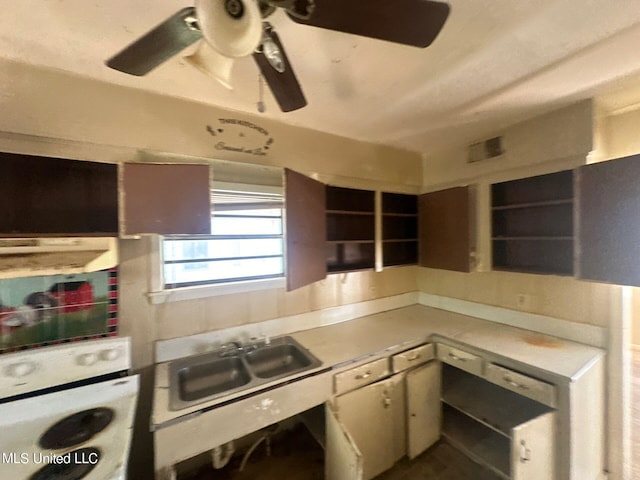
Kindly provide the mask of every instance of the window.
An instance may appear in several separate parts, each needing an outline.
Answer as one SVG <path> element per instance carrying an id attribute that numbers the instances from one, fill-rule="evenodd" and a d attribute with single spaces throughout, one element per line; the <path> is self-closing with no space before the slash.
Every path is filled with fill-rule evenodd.
<path id="1" fill-rule="evenodd" d="M 163 272 L 165 289 L 208 284 L 214 284 L 280 277 L 284 276 L 283 217 L 283 197 L 281 187 L 233 188 L 216 186 L 212 192 L 212 228 L 211 235 L 201 236 L 166 236 L 163 242 Z"/>

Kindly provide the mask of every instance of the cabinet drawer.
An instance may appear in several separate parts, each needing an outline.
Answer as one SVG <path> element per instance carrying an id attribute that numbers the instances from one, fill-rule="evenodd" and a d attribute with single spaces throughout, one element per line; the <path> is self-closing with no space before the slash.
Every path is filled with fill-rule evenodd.
<path id="1" fill-rule="evenodd" d="M 486 379 L 502 387 L 539 402 L 552 407 L 556 407 L 556 397 L 555 386 L 495 364 L 488 364 L 486 374 Z"/>
<path id="2" fill-rule="evenodd" d="M 376 381 L 389 375 L 389 365 L 388 358 L 382 358 L 334 375 L 334 392 L 338 394 L 352 390 Z"/>
<path id="3" fill-rule="evenodd" d="M 483 358 L 473 354 L 445 344 L 439 343 L 437 346 L 437 358 L 442 361 L 449 364 L 473 374 L 481 376 L 483 372 Z"/>
<path id="4" fill-rule="evenodd" d="M 428 344 L 410 349 L 392 356 L 391 359 L 393 373 L 398 373 L 402 371 L 422 364 L 434 358 L 434 349 L 433 344 Z"/>

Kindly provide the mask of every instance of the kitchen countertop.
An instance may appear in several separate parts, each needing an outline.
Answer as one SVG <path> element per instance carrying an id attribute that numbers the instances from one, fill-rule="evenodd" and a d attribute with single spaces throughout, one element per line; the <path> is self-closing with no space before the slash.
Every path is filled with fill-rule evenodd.
<path id="1" fill-rule="evenodd" d="M 421 305 L 413 305 L 344 322 L 290 334 L 324 363 L 318 369 L 301 373 L 297 377 L 305 376 L 329 368 L 339 368 L 377 356 L 386 355 L 420 344 L 434 336 L 443 341 L 450 340 L 456 344 L 488 352 L 499 358 L 528 366 L 554 377 L 570 381 L 580 376 L 582 371 L 606 353 L 601 349 L 521 329 Z M 278 384 L 281 380 L 232 395 L 225 396 L 191 407 L 177 411 L 169 410 L 168 379 L 168 362 L 157 364 L 152 425 L 158 428 L 205 409 Z M 293 380 L 297 376 L 291 376 L 285 380 Z"/>

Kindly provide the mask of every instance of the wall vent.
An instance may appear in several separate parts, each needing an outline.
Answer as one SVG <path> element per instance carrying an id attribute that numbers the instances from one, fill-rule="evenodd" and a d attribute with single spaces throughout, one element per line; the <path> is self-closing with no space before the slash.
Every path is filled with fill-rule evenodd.
<path id="1" fill-rule="evenodd" d="M 504 153 L 501 136 L 497 137 L 494 137 L 481 142 L 475 143 L 469 146 L 468 163 L 473 163 L 497 157 Z"/>

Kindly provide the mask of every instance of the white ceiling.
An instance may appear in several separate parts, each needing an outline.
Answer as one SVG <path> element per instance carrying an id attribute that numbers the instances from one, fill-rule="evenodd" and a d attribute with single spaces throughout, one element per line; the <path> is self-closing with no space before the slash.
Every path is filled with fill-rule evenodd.
<path id="1" fill-rule="evenodd" d="M 310 105 L 292 113 L 282 113 L 269 95 L 265 116 L 292 124 L 373 142 L 393 145 L 420 152 L 432 150 L 453 141 L 476 141 L 510 123 L 595 94 L 605 108 L 618 109 L 640 102 L 640 3 L 636 0 L 450 0 L 451 16 L 434 44 L 424 50 L 296 24 L 279 11 L 270 18 L 283 43 Z M 237 60 L 233 72 L 234 91 L 228 91 L 176 56 L 144 77 L 133 77 L 107 68 L 103 61 L 184 6 L 190 5 L 190 0 L 0 0 L 3 20 L 0 29 L 0 56 L 66 71 L 120 85 L 147 90 L 256 114 L 258 95 L 258 72 L 251 57 Z"/>

